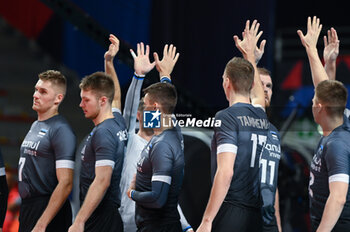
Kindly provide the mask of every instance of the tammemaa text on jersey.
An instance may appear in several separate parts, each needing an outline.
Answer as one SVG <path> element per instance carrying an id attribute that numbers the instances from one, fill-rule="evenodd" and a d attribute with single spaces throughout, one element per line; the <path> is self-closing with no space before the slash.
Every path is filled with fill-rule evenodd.
<path id="1" fill-rule="evenodd" d="M 80 199 L 82 203 L 86 196 L 88 189 L 95 177 L 95 167 L 100 166 L 111 166 L 113 169 L 110 185 L 106 192 L 102 201 L 108 200 L 114 203 L 118 206 L 120 206 L 120 191 L 119 186 L 123 162 L 127 139 L 127 132 L 124 119 L 119 112 L 113 112 L 114 118 L 108 119 L 95 126 L 86 141 L 85 145 L 81 151 L 82 165 L 80 175 Z"/>
<path id="2" fill-rule="evenodd" d="M 212 141 L 211 158 L 211 171 L 213 180 L 216 170 L 216 156 L 223 152 L 228 152 L 235 153 L 236 157 L 234 165 L 234 173 L 229 190 L 225 198 L 226 202 L 254 208 L 261 208 L 260 192 L 259 169 L 259 161 L 261 153 L 266 142 L 269 125 L 265 111 L 261 106 L 254 106 L 250 104 L 242 103 L 237 103 L 219 112 L 215 116 L 215 120 L 221 120 L 221 127 L 215 127 Z"/>

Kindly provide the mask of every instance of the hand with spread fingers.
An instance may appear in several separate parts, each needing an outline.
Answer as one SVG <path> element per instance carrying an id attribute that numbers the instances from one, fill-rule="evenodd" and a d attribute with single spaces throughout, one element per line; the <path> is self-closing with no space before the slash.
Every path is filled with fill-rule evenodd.
<path id="1" fill-rule="evenodd" d="M 164 47 L 163 52 L 163 56 L 162 60 L 159 60 L 159 57 L 157 53 L 155 52 L 153 53 L 156 64 L 156 67 L 160 75 L 160 77 L 164 77 L 165 76 L 170 78 L 170 76 L 176 63 L 178 59 L 180 54 L 178 53 L 176 53 L 176 48 L 172 43 L 169 47 L 167 44 Z"/>
<path id="2" fill-rule="evenodd" d="M 146 45 L 146 50 L 143 42 L 137 44 L 137 56 L 135 53 L 131 48 L 130 51 L 133 57 L 134 61 L 134 69 L 136 74 L 139 75 L 145 75 L 154 68 L 155 64 L 155 62 L 152 62 L 151 64 L 149 57 L 150 49 L 149 45 Z"/>
<path id="3" fill-rule="evenodd" d="M 260 51 L 256 51 L 257 45 L 257 43 L 263 32 L 261 31 L 258 33 L 260 25 L 255 19 L 250 27 L 250 20 L 246 20 L 246 26 L 243 33 L 242 34 L 242 40 L 236 35 L 233 36 L 235 43 L 235 44 L 239 51 L 242 53 L 243 57 L 247 59 L 248 56 L 254 56 L 254 61 L 255 59 L 255 53 L 257 52 L 257 55 L 262 55 L 264 47 L 264 46 L 266 42 L 262 42 L 260 46 Z"/>
<path id="4" fill-rule="evenodd" d="M 297 33 L 298 34 L 303 45 L 307 50 L 310 49 L 318 49 L 316 48 L 319 36 L 322 28 L 322 24 L 320 24 L 320 19 L 315 16 L 314 16 L 312 20 L 311 21 L 311 17 L 308 17 L 307 24 L 307 33 L 304 37 L 304 35 L 301 30 L 298 30 Z"/>

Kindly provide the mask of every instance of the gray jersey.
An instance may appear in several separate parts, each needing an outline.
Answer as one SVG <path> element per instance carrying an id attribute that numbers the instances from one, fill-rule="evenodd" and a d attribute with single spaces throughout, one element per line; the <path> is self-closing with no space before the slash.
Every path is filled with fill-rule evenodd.
<path id="1" fill-rule="evenodd" d="M 124 120 L 120 113 L 114 112 L 114 118 L 107 119 L 96 126 L 87 138 L 86 143 L 81 152 L 82 157 L 82 162 L 80 176 L 80 201 L 83 202 L 85 198 L 89 188 L 95 177 L 95 167 L 104 166 L 111 166 L 113 169 L 110 185 L 107 190 L 102 201 L 110 201 L 119 206 L 120 204 L 120 191 L 119 186 L 122 168 L 127 137 L 127 133 Z"/>
<path id="2" fill-rule="evenodd" d="M 51 195 L 55 188 L 58 182 L 56 174 L 56 168 L 74 168 L 74 157 L 76 146 L 76 138 L 71 128 L 66 120 L 60 115 L 55 116 L 43 121 L 35 121 L 32 125 L 21 146 L 20 151 L 20 157 L 18 167 L 18 182 L 19 192 L 22 199 L 46 195 Z"/>

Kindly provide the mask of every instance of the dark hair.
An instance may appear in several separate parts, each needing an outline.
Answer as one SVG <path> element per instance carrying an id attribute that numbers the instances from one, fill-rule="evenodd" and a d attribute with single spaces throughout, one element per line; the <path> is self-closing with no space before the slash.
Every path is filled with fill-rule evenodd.
<path id="1" fill-rule="evenodd" d="M 66 92 L 66 90 L 67 82 L 65 77 L 61 72 L 54 70 L 48 70 L 44 72 L 43 72 L 38 75 L 39 79 L 43 81 L 49 81 L 54 85 L 60 88 L 63 94 L 67 93 Z"/>
<path id="2" fill-rule="evenodd" d="M 176 106 L 177 100 L 177 94 L 176 89 L 172 84 L 166 83 L 159 83 L 161 82 L 150 85 L 147 88 L 143 90 L 144 94 L 148 94 L 152 102 L 158 102 L 161 106 L 161 108 L 164 113 L 171 114 L 174 112 Z"/>
<path id="3" fill-rule="evenodd" d="M 226 75 L 229 79 L 235 91 L 240 94 L 246 95 L 250 93 L 254 79 L 254 68 L 250 62 L 242 58 L 238 57 L 234 57 L 226 64 L 225 71 Z"/>
<path id="4" fill-rule="evenodd" d="M 95 92 L 98 96 L 99 97 L 103 96 L 107 97 L 110 104 L 112 104 L 115 92 L 114 83 L 111 77 L 103 72 L 96 72 L 83 78 L 80 83 L 79 87 L 83 90 L 91 90 Z"/>
<path id="5" fill-rule="evenodd" d="M 324 80 L 317 85 L 315 91 L 317 100 L 324 104 L 325 104 L 327 113 L 331 116 L 343 116 L 346 105 L 347 99 L 347 95 L 348 95 L 346 87 L 341 82 L 334 80 Z"/>

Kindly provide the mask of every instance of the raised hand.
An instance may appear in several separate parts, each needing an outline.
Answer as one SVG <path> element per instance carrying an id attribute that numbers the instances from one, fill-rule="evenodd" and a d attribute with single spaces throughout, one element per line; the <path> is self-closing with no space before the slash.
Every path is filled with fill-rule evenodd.
<path id="1" fill-rule="evenodd" d="M 112 61 L 118 52 L 119 50 L 119 41 L 117 37 L 112 34 L 111 33 L 109 39 L 111 43 L 108 50 L 104 55 L 104 59 L 107 61 Z"/>
<path id="2" fill-rule="evenodd" d="M 162 60 L 159 60 L 159 57 L 157 53 L 155 52 L 153 53 L 156 65 L 156 67 L 160 75 L 160 77 L 166 76 L 170 78 L 170 74 L 171 74 L 176 63 L 178 59 L 180 54 L 178 53 L 176 53 L 176 48 L 172 43 L 169 47 L 167 44 L 164 47 L 163 52 L 163 56 Z"/>
<path id="3" fill-rule="evenodd" d="M 333 62 L 336 61 L 337 57 L 339 53 L 339 46 L 340 40 L 339 42 L 336 30 L 332 27 L 331 29 L 327 31 L 327 36 L 324 36 L 324 47 L 323 56 L 325 63 Z"/>
<path id="4" fill-rule="evenodd" d="M 301 30 L 298 30 L 297 33 L 298 34 L 303 45 L 306 49 L 316 49 L 318 39 L 320 32 L 322 28 L 322 24 L 320 24 L 320 19 L 315 16 L 314 16 L 311 22 L 311 17 L 308 17 L 307 24 L 307 33 L 304 37 L 304 35 Z"/>
<path id="5" fill-rule="evenodd" d="M 134 69 L 136 74 L 139 75 L 145 75 L 154 68 L 155 64 L 155 62 L 150 63 L 149 54 L 150 50 L 149 45 L 146 45 L 146 50 L 143 43 L 143 42 L 137 44 L 137 56 L 135 53 L 131 48 L 130 51 L 133 57 L 134 61 Z"/>
<path id="6" fill-rule="evenodd" d="M 256 64 L 258 64 L 264 53 L 264 49 L 266 44 L 266 40 L 262 40 L 259 47 L 257 45 L 254 52 Z"/>
<path id="7" fill-rule="evenodd" d="M 256 51 L 257 47 L 257 43 L 259 39 L 263 32 L 261 31 L 258 33 L 260 25 L 255 19 L 250 27 L 250 20 L 246 20 L 246 26 L 243 33 L 242 34 L 242 40 L 236 35 L 233 36 L 235 43 L 235 44 L 238 49 L 242 53 L 243 57 L 247 59 L 247 56 L 250 55 L 255 56 L 255 54 L 259 55 L 261 52 L 258 48 L 257 54 Z M 260 49 L 262 49 L 263 54 L 263 50 L 266 42 L 263 41 L 260 45 Z"/>

